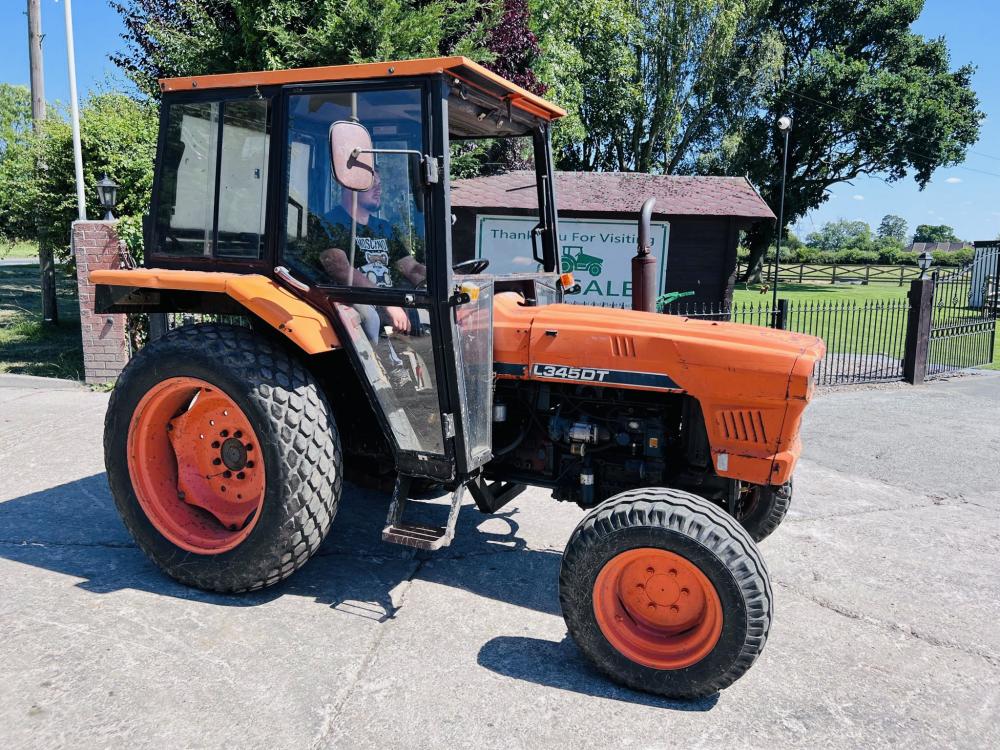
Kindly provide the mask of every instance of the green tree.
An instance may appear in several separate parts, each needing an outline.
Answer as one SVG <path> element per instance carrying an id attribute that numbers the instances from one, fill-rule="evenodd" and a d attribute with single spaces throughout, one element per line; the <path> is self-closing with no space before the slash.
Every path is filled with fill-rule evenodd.
<path id="1" fill-rule="evenodd" d="M 489 22 L 496 19 L 492 4 L 471 0 L 317 0 L 111 0 L 111 4 L 124 18 L 126 49 L 111 58 L 128 73 L 143 91 L 156 96 L 158 78 L 223 72 L 278 69 L 433 56 L 444 52 L 469 55 L 488 62 L 490 57 L 483 44 Z"/>
<path id="2" fill-rule="evenodd" d="M 871 228 L 865 221 L 852 221 L 841 219 L 836 221 L 828 222 L 818 230 L 808 235 L 805 241 L 808 247 L 826 252 L 833 252 L 850 249 L 861 250 L 868 250 L 871 242 Z"/>
<path id="3" fill-rule="evenodd" d="M 720 174 L 747 174 L 771 206 L 779 205 L 784 137 L 774 126 L 779 116 L 792 115 L 794 122 L 789 141 L 785 218 L 790 224 L 827 200 L 829 186 L 873 173 L 892 183 L 910 174 L 924 188 L 936 168 L 961 162 L 968 148 L 977 140 L 983 115 L 971 86 L 973 66 L 951 67 L 948 46 L 943 38 L 928 39 L 909 30 L 923 8 L 923 0 L 772 0 L 758 34 L 740 35 L 736 43 L 736 57 L 753 58 L 761 35 L 776 34 L 780 48 L 780 75 L 762 97 L 754 94 L 754 79 L 734 77 L 731 86 L 717 87 L 715 105 L 727 121 L 722 135 L 706 141 L 701 148 L 715 155 L 710 170 Z M 774 233 L 774 226 L 758 225 L 748 233 L 751 272 L 757 266 Z"/>
<path id="4" fill-rule="evenodd" d="M 6 149 L 8 143 L 12 142 L 17 136 L 30 128 L 32 115 L 30 93 L 27 87 L 4 83 L 0 83 L 0 159 Z"/>
<path id="5" fill-rule="evenodd" d="M 905 241 L 908 227 L 907 222 L 903 218 L 896 215 L 884 215 L 877 230 L 877 236 L 880 238 L 889 238 L 897 240 L 901 243 Z"/>
<path id="6" fill-rule="evenodd" d="M 757 23 L 768 0 L 600 0 L 588 4 L 566 0 L 536 0 L 536 22 L 548 62 L 540 74 L 574 116 L 573 137 L 559 140 L 561 167 L 588 170 L 650 171 L 668 173 L 692 171 L 698 160 L 697 147 L 721 126 L 722 114 L 715 106 L 716 90 L 738 78 L 748 79 L 751 91 L 769 74 L 774 51 L 769 38 L 758 39 L 749 55 L 745 46 L 740 60 L 733 55 L 739 38 Z"/>
<path id="7" fill-rule="evenodd" d="M 50 106 L 48 118 L 38 133 L 24 129 L 11 141 L 0 162 L 0 225 L 12 236 L 36 239 L 63 261 L 69 258 L 70 227 L 77 214 L 75 180 L 71 127 L 61 113 Z M 108 93 L 90 97 L 81 108 L 81 135 L 88 216 L 103 216 L 94 185 L 106 173 L 121 185 L 116 213 L 123 216 L 140 214 L 148 210 L 157 130 L 156 108 L 151 102 L 137 100 L 122 94 Z M 35 164 L 45 165 L 36 173 Z"/>
<path id="8" fill-rule="evenodd" d="M 952 227 L 945 225 L 933 225 L 921 224 L 916 227 L 913 242 L 958 242 L 962 241 L 956 236 Z"/>

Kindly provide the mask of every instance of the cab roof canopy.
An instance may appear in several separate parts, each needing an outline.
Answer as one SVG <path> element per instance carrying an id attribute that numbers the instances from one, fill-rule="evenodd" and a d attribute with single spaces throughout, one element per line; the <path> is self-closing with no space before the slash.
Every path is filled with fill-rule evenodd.
<path id="1" fill-rule="evenodd" d="M 222 74 L 162 79 L 158 82 L 163 93 L 172 92 L 296 84 L 404 78 L 446 73 L 452 88 L 452 102 L 480 101 L 483 96 L 502 105 L 490 112 L 495 127 L 452 122 L 453 135 L 461 137 L 475 137 L 522 134 L 523 130 L 510 123 L 511 119 L 523 120 L 524 114 L 547 122 L 565 116 L 565 110 L 520 87 L 465 57 L 451 56 L 390 62 L 368 63 L 282 70 Z M 503 122 L 503 109 L 508 113 L 507 123 Z M 485 117 L 476 117 L 481 122 Z"/>

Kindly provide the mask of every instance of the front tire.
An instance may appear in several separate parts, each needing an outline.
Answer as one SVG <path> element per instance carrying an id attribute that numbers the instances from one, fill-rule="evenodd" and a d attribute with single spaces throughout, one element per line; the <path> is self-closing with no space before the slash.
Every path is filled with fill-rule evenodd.
<path id="1" fill-rule="evenodd" d="M 761 485 L 751 485 L 741 497 L 737 516 L 740 523 L 747 531 L 755 542 L 760 542 L 776 530 L 788 512 L 792 496 L 792 481 L 779 486 Z"/>
<path id="2" fill-rule="evenodd" d="M 217 592 L 231 593 L 263 588 L 284 579 L 304 564 L 322 543 L 336 512 L 342 484 L 342 456 L 337 429 L 324 394 L 308 371 L 287 353 L 245 328 L 212 324 L 181 327 L 150 343 L 125 367 L 110 400 L 105 425 L 105 457 L 110 487 L 123 522 L 141 549 L 167 574 L 186 585 Z"/>
<path id="3" fill-rule="evenodd" d="M 753 541 L 737 523 L 709 501 L 682 491 L 664 488 L 648 488 L 624 492 L 603 502 L 581 521 L 566 546 L 560 576 L 560 601 L 570 635 L 588 658 L 605 674 L 628 687 L 674 698 L 687 699 L 710 695 L 728 686 L 747 671 L 764 648 L 771 620 L 772 596 L 766 568 Z"/>

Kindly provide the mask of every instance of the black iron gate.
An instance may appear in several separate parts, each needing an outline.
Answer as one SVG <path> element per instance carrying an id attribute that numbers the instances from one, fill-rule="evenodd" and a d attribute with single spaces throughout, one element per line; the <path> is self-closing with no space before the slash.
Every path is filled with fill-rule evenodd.
<path id="1" fill-rule="evenodd" d="M 927 378 L 941 376 L 957 370 L 986 365 L 993 361 L 996 340 L 1000 279 L 1000 242 L 978 242 L 976 246 L 976 254 L 973 263 L 946 275 L 935 274 L 927 363 Z"/>

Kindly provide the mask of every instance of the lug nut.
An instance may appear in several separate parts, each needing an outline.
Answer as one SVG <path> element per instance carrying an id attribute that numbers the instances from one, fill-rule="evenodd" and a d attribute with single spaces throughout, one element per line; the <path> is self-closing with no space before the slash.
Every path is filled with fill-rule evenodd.
<path id="1" fill-rule="evenodd" d="M 677 572 L 675 569 L 671 569 L 670 571 L 669 569 L 669 575 L 673 577 L 675 577 L 677 576 Z"/>
<path id="2" fill-rule="evenodd" d="M 248 442 L 245 446 L 245 449 L 249 452 L 253 450 L 253 445 L 249 443 Z"/>
<path id="3" fill-rule="evenodd" d="M 685 588 L 682 588 L 680 592 L 683 596 L 688 596 L 690 593 L 689 589 Z"/>
<path id="4" fill-rule="evenodd" d="M 228 470 L 227 470 L 223 472 L 223 476 L 228 479 L 232 477 L 232 472 Z"/>
<path id="5" fill-rule="evenodd" d="M 654 602 L 649 602 L 647 606 L 648 606 L 649 609 L 654 610 L 658 607 L 657 606 Z"/>
<path id="6" fill-rule="evenodd" d="M 218 457 L 213 460 L 213 465 L 217 466 L 222 464 L 221 458 L 218 458 Z"/>
<path id="7" fill-rule="evenodd" d="M 230 432 L 226 429 L 223 429 L 220 433 L 221 436 L 224 437 L 228 437 L 229 433 Z"/>
<path id="8" fill-rule="evenodd" d="M 248 468 L 253 468 L 255 464 L 254 461 L 250 460 L 252 461 L 247 461 L 246 466 Z"/>
<path id="9" fill-rule="evenodd" d="M 185 494 L 183 491 L 179 491 L 178 494 L 178 499 L 183 500 L 185 499 Z"/>
<path id="10" fill-rule="evenodd" d="M 213 441 L 211 445 L 212 449 L 216 449 L 220 448 L 221 444 L 219 441 Z"/>
<path id="11" fill-rule="evenodd" d="M 649 574 L 653 574 L 655 571 L 653 567 L 647 567 L 646 572 Z"/>
<path id="12" fill-rule="evenodd" d="M 641 590 L 645 588 L 644 584 L 640 582 L 636 584 L 636 588 Z"/>
<path id="13" fill-rule="evenodd" d="M 680 608 L 676 605 L 671 605 L 670 609 L 671 613 L 678 613 Z"/>
<path id="14" fill-rule="evenodd" d="M 238 480 L 239 479 L 241 480 L 245 478 L 245 473 L 241 471 L 236 475 Z"/>
<path id="15" fill-rule="evenodd" d="M 240 430 L 236 430 L 234 433 L 234 437 L 238 439 L 242 437 L 242 433 Z"/>

